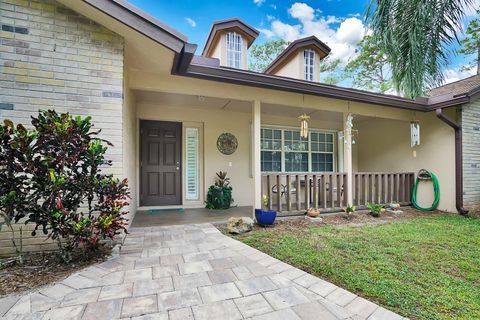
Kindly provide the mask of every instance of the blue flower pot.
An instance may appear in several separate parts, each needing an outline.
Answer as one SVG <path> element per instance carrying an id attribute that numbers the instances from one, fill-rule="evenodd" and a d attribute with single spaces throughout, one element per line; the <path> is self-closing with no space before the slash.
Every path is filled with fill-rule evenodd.
<path id="1" fill-rule="evenodd" d="M 277 215 L 277 212 L 274 210 L 269 210 L 255 209 L 255 216 L 258 224 L 265 226 L 268 226 L 273 225 Z"/>

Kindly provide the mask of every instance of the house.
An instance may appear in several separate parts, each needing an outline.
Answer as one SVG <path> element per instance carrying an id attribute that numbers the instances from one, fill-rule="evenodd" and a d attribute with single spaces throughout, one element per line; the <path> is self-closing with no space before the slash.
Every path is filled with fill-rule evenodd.
<path id="1" fill-rule="evenodd" d="M 77 115 L 90 115 L 103 137 L 115 145 L 109 149 L 109 159 L 113 160 L 112 174 L 129 178 L 132 196 L 130 212 L 145 208 L 172 207 L 203 207 L 207 188 L 213 183 L 216 171 L 227 171 L 232 183 L 235 202 L 238 206 L 260 207 L 262 195 L 270 195 L 270 205 L 283 213 L 297 212 L 313 206 L 326 211 L 339 210 L 349 204 L 364 205 L 369 201 L 410 203 L 415 173 L 422 167 L 438 175 L 441 191 L 439 209 L 453 211 L 472 209 L 480 203 L 480 190 L 474 186 L 480 178 L 477 167 L 480 161 L 479 141 L 480 85 L 478 77 L 433 90 L 430 96 L 411 99 L 321 84 L 320 65 L 331 49 L 319 39 L 311 37 L 292 42 L 263 73 L 248 71 L 248 49 L 259 34 L 258 30 L 239 19 L 220 20 L 213 24 L 202 51 L 188 41 L 187 37 L 122 0 L 0 0 L 1 29 L 0 64 L 0 118 L 25 123 L 40 109 L 53 108 Z M 420 204 L 428 205 L 433 198 L 431 185 L 421 184 L 418 197 Z M 420 125 L 420 144 L 411 148 L 411 121 Z M 303 115 L 309 128 L 301 135 L 299 117 Z"/>

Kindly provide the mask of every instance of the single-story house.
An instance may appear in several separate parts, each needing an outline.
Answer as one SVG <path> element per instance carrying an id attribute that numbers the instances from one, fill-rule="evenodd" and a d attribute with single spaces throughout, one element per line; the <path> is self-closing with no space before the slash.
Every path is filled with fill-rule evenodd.
<path id="1" fill-rule="evenodd" d="M 77 115 L 90 115 L 103 137 L 115 144 L 109 150 L 113 174 L 129 179 L 132 194 L 131 215 L 140 209 L 177 207 L 188 208 L 203 207 L 206 191 L 220 169 L 229 173 L 236 206 L 261 207 L 262 194 L 270 197 L 270 206 L 283 213 L 299 212 L 313 206 L 325 211 L 339 210 L 349 204 L 364 206 L 368 201 L 410 203 L 415 173 L 424 168 L 438 175 L 441 191 L 439 210 L 464 212 L 480 204 L 480 136 L 480 77 L 476 76 L 432 90 L 430 96 L 413 99 L 321 84 L 320 65 L 331 49 L 315 36 L 294 41 L 261 73 L 248 71 L 248 50 L 259 34 L 255 28 L 236 18 L 214 22 L 202 51 L 188 41 L 187 37 L 123 0 L 0 0 L 0 118 L 28 124 L 31 116 L 41 109 L 53 108 Z M 433 196 L 431 184 L 421 184 L 418 197 L 421 205 L 431 204 Z M 301 132 L 300 115 L 308 125 Z"/>

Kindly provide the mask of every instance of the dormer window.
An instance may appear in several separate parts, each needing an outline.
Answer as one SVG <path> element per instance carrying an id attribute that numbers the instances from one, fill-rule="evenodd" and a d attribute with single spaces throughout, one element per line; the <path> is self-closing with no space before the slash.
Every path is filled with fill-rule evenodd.
<path id="1" fill-rule="evenodd" d="M 235 32 L 228 32 L 226 35 L 226 42 L 227 64 L 228 67 L 236 68 L 240 69 L 242 64 L 242 36 Z"/>
<path id="2" fill-rule="evenodd" d="M 315 51 L 311 49 L 306 49 L 304 52 L 304 79 L 308 81 L 314 81 L 315 69 Z"/>

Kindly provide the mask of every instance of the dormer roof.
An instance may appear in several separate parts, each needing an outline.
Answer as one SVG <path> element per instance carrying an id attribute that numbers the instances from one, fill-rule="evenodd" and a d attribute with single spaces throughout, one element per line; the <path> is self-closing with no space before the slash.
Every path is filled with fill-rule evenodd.
<path id="1" fill-rule="evenodd" d="M 308 37 L 296 40 L 290 43 L 287 48 L 280 53 L 269 65 L 263 72 L 267 74 L 271 74 L 276 71 L 278 67 L 282 66 L 289 58 L 299 50 L 305 48 L 313 48 L 320 53 L 320 59 L 322 59 L 330 53 L 331 49 L 324 43 L 314 36 L 310 36 Z"/>
<path id="2" fill-rule="evenodd" d="M 205 46 L 202 53 L 203 56 L 207 56 L 211 53 L 210 51 L 214 48 L 214 44 L 218 41 L 218 37 L 220 32 L 225 30 L 229 30 L 236 31 L 240 33 L 244 36 L 247 41 L 247 47 L 250 47 L 259 34 L 259 31 L 238 18 L 232 18 L 228 19 L 220 20 L 214 22 L 209 33 Z"/>

